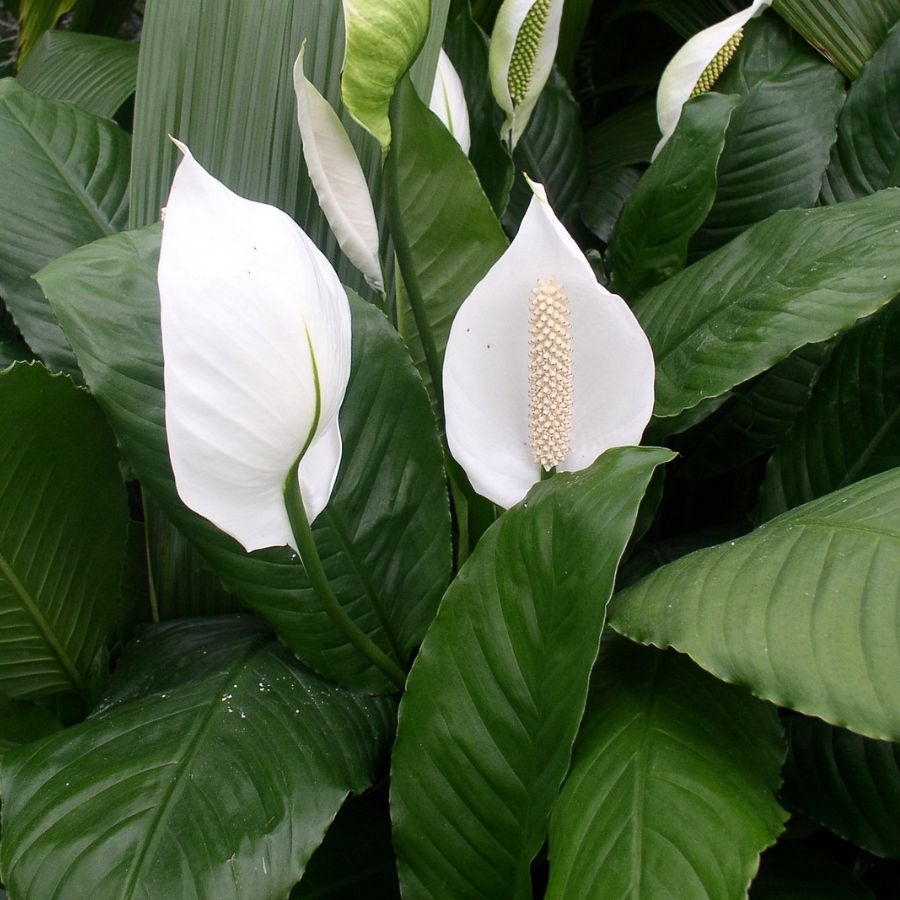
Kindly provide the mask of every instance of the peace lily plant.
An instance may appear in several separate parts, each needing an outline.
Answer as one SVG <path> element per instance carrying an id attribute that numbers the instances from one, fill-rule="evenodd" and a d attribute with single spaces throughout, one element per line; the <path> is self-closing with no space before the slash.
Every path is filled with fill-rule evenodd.
<path id="1" fill-rule="evenodd" d="M 599 284 L 582 252 L 552 211 L 542 185 L 529 181 L 533 195 L 514 241 L 461 305 L 452 325 L 444 359 L 443 386 L 448 446 L 478 492 L 505 509 L 519 502 L 536 482 L 552 470 L 575 471 L 588 467 L 608 448 L 639 443 L 652 411 L 654 396 L 654 361 L 649 342 L 626 302 Z"/>
<path id="2" fill-rule="evenodd" d="M 672 58 L 663 73 L 657 91 L 657 119 L 662 136 L 654 151 L 654 159 L 673 134 L 680 119 L 683 106 L 689 99 L 711 90 L 739 47 L 743 37 L 743 29 L 749 20 L 761 14 L 772 4 L 773 0 L 753 0 L 751 6 L 693 35 Z"/>
<path id="3" fill-rule="evenodd" d="M 240 198 L 202 168 L 184 143 L 175 142 L 184 155 L 175 175 L 165 211 L 158 272 L 168 448 L 177 490 L 184 503 L 241 543 L 247 551 L 286 545 L 299 552 L 312 584 L 328 614 L 358 648 L 400 685 L 403 674 L 350 620 L 335 597 L 323 570 L 309 526 L 328 504 L 341 462 L 342 444 L 338 416 L 349 378 L 351 335 L 348 297 L 331 264 L 293 220 L 275 207 Z"/>
<path id="4" fill-rule="evenodd" d="M 607 897 L 763 898 L 789 884 L 794 896 L 894 896 L 900 847 L 900 644 L 897 640 L 900 513 L 900 191 L 895 185 L 900 129 L 900 13 L 872 16 L 873 0 L 618 0 L 614 2 L 405 0 L 134 0 L 139 42 L 107 38 L 130 4 L 78 2 L 57 33 L 38 37 L 40 12 L 61 3 L 30 0 L 0 15 L 0 559 L 0 898 L 261 900 L 348 895 L 426 900 L 592 900 Z M 685 27 L 714 6 L 743 10 L 690 39 L 670 63 L 671 22 Z M 656 91 L 665 152 L 653 162 L 634 128 Z M 743 40 L 740 92 L 714 84 L 753 16 Z M 622 44 L 646 24 L 639 77 Z M 363 298 L 342 286 L 367 280 Z"/>

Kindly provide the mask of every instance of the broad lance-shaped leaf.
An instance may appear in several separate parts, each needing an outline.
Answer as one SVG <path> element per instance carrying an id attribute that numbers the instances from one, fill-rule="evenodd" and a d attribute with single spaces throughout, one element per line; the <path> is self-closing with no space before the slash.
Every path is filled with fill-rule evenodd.
<path id="1" fill-rule="evenodd" d="M 17 78 L 20 85 L 45 98 L 70 102 L 85 112 L 111 118 L 134 91 L 136 85 L 139 43 L 84 33 L 55 30 L 46 32 L 40 39 L 23 64 Z"/>
<path id="2" fill-rule="evenodd" d="M 17 364 L 0 375 L 0 517 L 0 693 L 13 698 L 26 698 L 73 691 L 87 698 L 96 690 L 92 667 L 119 613 L 119 589 L 125 550 L 127 509 L 114 440 L 96 404 L 86 392 L 75 387 L 65 375 L 52 376 L 39 364 Z"/>
<path id="3" fill-rule="evenodd" d="M 752 698 L 746 691 L 713 679 L 680 654 L 641 648 L 621 639 L 604 641 L 592 680 L 588 705 L 574 749 L 572 765 L 551 818 L 549 845 L 550 873 L 547 900 L 606 899 L 643 896 L 692 897 L 742 900 L 759 863 L 759 852 L 774 842 L 788 816 L 775 799 L 786 745 L 775 707 Z"/>
<path id="4" fill-rule="evenodd" d="M 0 757 L 11 749 L 31 742 L 59 730 L 61 725 L 48 710 L 34 703 L 13 701 L 0 694 Z"/>
<path id="5" fill-rule="evenodd" d="M 610 274 L 610 288 L 633 301 L 648 289 L 683 269 L 687 261 L 689 241 L 706 217 L 715 197 L 717 182 L 717 166 L 726 138 L 726 131 L 739 98 L 731 95 L 706 94 L 687 106 L 671 139 L 643 177 L 625 204 L 609 242 L 607 262 Z"/>
<path id="6" fill-rule="evenodd" d="M 900 469 L 894 469 L 792 510 L 742 538 L 696 552 L 660 569 L 614 597 L 609 618 L 613 629 L 638 642 L 679 649 L 720 679 L 745 685 L 758 696 L 877 739 L 900 740 L 900 646 L 895 635 L 900 606 Z"/>
<path id="7" fill-rule="evenodd" d="M 768 464 L 760 495 L 760 517 L 766 520 L 788 509 L 900 464 L 900 303 L 895 301 L 875 317 L 844 336 L 824 368 L 808 403 L 793 426 L 779 443 Z"/>
<path id="8" fill-rule="evenodd" d="M 815 207 L 836 133 L 836 121 L 845 97 L 844 79 L 836 69 L 773 14 L 750 22 L 736 57 L 716 84 L 716 91 L 741 95 L 741 100 L 732 117 L 717 170 L 718 188 L 708 217 L 691 242 L 690 252 L 694 259 L 720 247 L 752 225 L 765 219 L 782 209 Z"/>
<path id="9" fill-rule="evenodd" d="M 68 104 L 44 99 L 20 87 L 14 79 L 0 81 L 0 188 L 0 293 L 32 350 L 51 368 L 75 374 L 78 364 L 48 304 L 32 276 L 51 261 L 77 247 L 122 229 L 127 217 L 130 141 L 128 135 L 112 121 L 88 115 Z"/>
<path id="10" fill-rule="evenodd" d="M 843 837 L 877 855 L 900 858 L 900 744 L 873 740 L 808 717 L 795 717 L 789 723 L 790 752 L 785 769 L 784 795 L 788 805 L 801 811 Z"/>
<path id="11" fill-rule="evenodd" d="M 638 505 L 655 468 L 673 457 L 659 448 L 618 448 L 607 452 L 590 468 L 574 474 L 560 474 L 535 486 L 524 502 L 504 514 L 486 533 L 448 591 L 414 665 L 401 704 L 397 739 L 392 758 L 392 820 L 405 898 L 531 897 L 530 864 L 545 840 L 548 816 L 568 767 L 572 744 L 582 715 L 617 564 L 634 525 Z"/>
<path id="12" fill-rule="evenodd" d="M 866 65 L 860 78 L 851 87 L 838 121 L 838 138 L 833 148 L 822 191 L 822 201 L 830 203 L 852 200 L 869 194 L 876 190 L 900 184 L 900 22 L 891 31 L 880 48 Z"/>
<path id="13" fill-rule="evenodd" d="M 341 99 L 351 115 L 378 140 L 384 150 L 391 145 L 390 101 L 395 88 L 410 67 L 425 42 L 429 27 L 430 3 L 426 0 L 343 0 L 346 46 L 341 84 Z M 431 82 L 429 78 L 426 96 L 430 96 Z"/>
<path id="14" fill-rule="evenodd" d="M 477 174 L 454 138 L 422 101 L 408 79 L 399 84 L 392 103 L 393 142 L 385 163 L 385 183 L 389 222 L 406 290 L 421 299 L 418 315 L 407 305 L 398 309 L 399 330 L 409 346 L 412 358 L 427 384 L 431 383 L 431 370 L 439 370 L 453 318 L 465 298 L 509 244 L 478 181 Z"/>
<path id="15" fill-rule="evenodd" d="M 331 503 L 314 524 L 314 535 L 330 582 L 348 615 L 385 652 L 404 664 L 423 637 L 450 576 L 450 525 L 440 447 L 428 398 L 398 336 L 378 309 L 357 299 L 352 303 L 353 335 L 351 378 L 339 420 L 345 448 Z M 251 555 L 204 519 L 187 510 L 176 494 L 166 443 L 156 273 L 159 233 L 154 227 L 114 237 L 77 251 L 44 270 L 39 277 L 77 351 L 86 378 L 142 483 L 175 525 L 192 541 L 232 593 L 269 620 L 283 641 L 307 664 L 329 677 L 354 688 L 384 690 L 389 684 L 334 628 L 308 585 L 303 570 L 287 548 L 271 548 Z"/>
<path id="16" fill-rule="evenodd" d="M 767 370 L 802 345 L 823 341 L 850 327 L 857 319 L 874 312 L 900 292 L 900 190 L 888 189 L 856 202 L 821 209 L 784 211 L 753 227 L 721 249 L 652 289 L 633 308 L 653 347 L 656 364 L 656 417 L 673 417 L 709 398 L 718 398 L 737 385 Z"/>
<path id="17" fill-rule="evenodd" d="M 373 780 L 375 763 L 393 731 L 394 703 L 388 699 L 352 694 L 300 667 L 261 621 L 247 616 L 174 622 L 146 629 L 125 652 L 102 703 L 85 723 L 4 756 L 1 780 L 3 840 L 0 857 L 3 881 L 15 896 L 93 898 L 201 897 L 222 900 L 282 900 L 301 876 L 306 863 L 348 793 L 364 790 Z"/>

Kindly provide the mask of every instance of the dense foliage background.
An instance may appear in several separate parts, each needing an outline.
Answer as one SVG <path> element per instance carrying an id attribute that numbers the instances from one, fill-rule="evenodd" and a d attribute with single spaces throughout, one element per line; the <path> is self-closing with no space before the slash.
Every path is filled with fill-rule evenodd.
<path id="1" fill-rule="evenodd" d="M 900 229 L 900 8 L 899 0 L 782 0 L 747 24 L 738 52 L 712 91 L 685 105 L 678 129 L 657 158 L 656 88 L 668 61 L 689 36 L 746 6 L 735 0 L 566 0 L 554 68 L 524 135 L 510 156 L 488 78 L 488 44 L 499 2 L 383 2 L 398 15 L 431 13 L 409 80 L 381 39 L 345 45 L 346 4 L 331 0 L 7 0 L 0 11 L 0 877 L 11 900 L 134 898 L 505 897 L 863 898 L 896 896 L 900 875 Z M 325 615 L 303 567 L 286 546 L 250 553 L 179 499 L 166 445 L 157 280 L 161 217 L 178 155 L 167 134 L 187 142 L 205 167 L 240 195 L 274 204 L 294 218 L 328 256 L 351 295 L 354 367 L 340 419 L 345 452 L 331 503 L 312 528 L 330 582 L 348 617 L 411 676 L 399 693 Z M 515 235 L 532 195 L 524 175 L 545 185 L 553 209 L 586 254 L 599 280 L 628 301 L 656 354 L 656 407 L 641 448 L 612 449 L 582 473 L 553 475 L 507 512 L 478 497 L 442 445 L 442 410 L 428 346 L 443 352 L 453 314 Z M 342 253 L 311 188 L 300 142 L 291 69 L 304 39 L 307 76 L 340 114 L 369 182 L 380 229 L 387 292 L 376 293 Z M 473 135 L 468 159 L 425 103 L 441 45 L 462 77 Z M 361 126 L 341 72 L 365 72 L 375 56 L 397 71 L 383 112 L 389 145 Z"/>

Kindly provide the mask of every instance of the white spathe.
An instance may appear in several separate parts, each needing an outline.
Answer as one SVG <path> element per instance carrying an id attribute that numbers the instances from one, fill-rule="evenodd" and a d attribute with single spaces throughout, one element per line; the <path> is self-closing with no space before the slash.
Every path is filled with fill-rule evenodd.
<path id="1" fill-rule="evenodd" d="M 530 295 L 540 279 L 555 279 L 567 296 L 571 324 L 573 403 L 569 450 L 557 467 L 560 472 L 584 469 L 609 447 L 637 444 L 650 417 L 654 400 L 654 360 L 648 340 L 626 303 L 598 283 L 588 262 L 552 211 L 541 185 L 532 184 L 534 195 L 514 241 L 460 307 L 453 322 L 446 349 L 443 376 L 447 439 L 450 451 L 463 468 L 476 491 L 506 509 L 521 500 L 540 477 L 540 465 L 534 461 L 529 426 Z"/>
<path id="2" fill-rule="evenodd" d="M 429 107 L 441 120 L 459 144 L 465 154 L 468 154 L 471 144 L 470 126 L 467 106 L 461 80 L 450 59 L 442 48 L 439 57 Z"/>
<path id="3" fill-rule="evenodd" d="M 492 32 L 489 53 L 489 74 L 493 95 L 507 116 L 501 132 L 512 149 L 524 131 L 543 88 L 550 74 L 556 53 L 564 0 L 504 0 L 497 14 Z M 543 27 L 539 33 L 532 34 L 534 52 L 533 59 L 523 57 L 516 61 L 518 70 L 526 77 L 528 87 L 522 99 L 516 104 L 510 93 L 509 80 L 517 38 L 530 11 L 540 4 L 548 5 Z"/>
<path id="4" fill-rule="evenodd" d="M 240 542 L 249 551 L 271 546 L 295 545 L 282 494 L 284 479 L 307 442 L 311 442 L 298 468 L 302 498 L 310 522 L 326 507 L 342 457 L 338 414 L 349 380 L 351 332 L 348 298 L 331 265 L 293 220 L 275 207 L 240 198 L 202 168 L 185 145 L 175 141 L 184 156 L 176 172 L 165 212 L 158 272 L 164 369 L 166 430 L 175 483 L 182 502 Z"/>
<path id="5" fill-rule="evenodd" d="M 662 136 L 653 153 L 654 160 L 671 136 L 679 122 L 683 106 L 687 102 L 705 69 L 739 29 L 770 6 L 773 0 L 753 0 L 751 6 L 699 32 L 690 38 L 673 57 L 664 71 L 659 84 L 657 96 L 657 119 Z"/>
<path id="6" fill-rule="evenodd" d="M 323 212 L 341 249 L 350 261 L 363 275 L 369 285 L 383 292 L 383 277 L 379 257 L 379 236 L 373 205 L 366 180 L 352 144 L 336 112 L 304 74 L 303 65 L 304 49 L 302 46 L 293 70 L 298 122 L 307 169 Z"/>

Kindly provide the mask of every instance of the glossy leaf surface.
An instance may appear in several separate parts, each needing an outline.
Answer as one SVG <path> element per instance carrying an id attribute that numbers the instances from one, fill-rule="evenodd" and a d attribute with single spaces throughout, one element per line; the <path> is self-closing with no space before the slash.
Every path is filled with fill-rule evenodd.
<path id="1" fill-rule="evenodd" d="M 900 465 L 900 304 L 894 302 L 873 319 L 860 325 L 842 339 L 823 370 L 809 402 L 793 426 L 780 442 L 768 465 L 760 496 L 760 517 L 766 519 L 866 477 Z"/>
<path id="2" fill-rule="evenodd" d="M 610 288 L 633 302 L 644 292 L 684 268 L 687 261 L 689 241 L 706 217 L 715 197 L 717 181 L 717 167 L 725 140 L 726 130 L 739 97 L 708 93 L 685 107 L 675 132 L 625 203 L 609 244 L 607 261 L 610 272 Z"/>
<path id="3" fill-rule="evenodd" d="M 508 511 L 485 533 L 445 597 L 411 673 L 401 707 L 398 734 L 392 758 L 392 819 L 404 896 L 437 898 L 466 896 L 531 897 L 530 864 L 545 839 L 548 816 L 567 768 L 584 701 L 618 561 L 634 524 L 639 503 L 655 467 L 672 457 L 658 448 L 620 448 L 606 452 L 592 467 L 575 474 L 558 475 L 536 486 L 523 503 Z"/>
<path id="4" fill-rule="evenodd" d="M 423 636 L 450 575 L 449 513 L 439 444 L 427 396 L 398 336 L 377 309 L 356 299 L 353 304 L 353 369 L 340 420 L 345 449 L 332 501 L 314 525 L 314 535 L 330 581 L 348 614 L 383 650 L 404 664 Z M 174 488 L 165 437 L 156 276 L 159 230 L 152 227 L 89 246 L 44 270 L 40 277 L 80 357 L 85 376 L 143 484 L 171 520 L 200 551 L 233 595 L 268 619 L 283 640 L 307 665 L 354 688 L 387 690 L 386 679 L 362 658 L 325 616 L 299 565 L 286 548 L 272 548 L 249 555 L 206 520 L 185 509 Z"/>
<path id="5" fill-rule="evenodd" d="M 40 39 L 23 64 L 17 79 L 20 85 L 45 98 L 69 102 L 86 112 L 99 116 L 112 117 L 136 88 L 139 44 L 135 42 L 128 42 L 91 34 L 62 31 L 47 31 Z"/>
<path id="6" fill-rule="evenodd" d="M 375 761 L 393 729 L 393 703 L 385 699 L 356 695 L 328 683 L 298 665 L 258 618 L 185 620 L 145 630 L 127 650 L 103 701 L 86 722 L 4 757 L 0 787 L 3 797 L 3 841 L 0 857 L 4 882 L 15 893 L 46 897 L 63 888 L 67 897 L 103 900 L 175 896 L 281 900 L 299 879 L 305 864 L 348 792 L 365 790 L 373 778 Z"/>
<path id="7" fill-rule="evenodd" d="M 0 375 L 0 432 L 6 437 L 0 445 L 0 693 L 13 698 L 27 698 L 62 692 L 90 693 L 90 669 L 116 618 L 126 538 L 126 502 L 112 436 L 95 402 L 63 375 L 52 376 L 38 364 L 18 364 Z"/>
<path id="8" fill-rule="evenodd" d="M 767 369 L 804 344 L 822 341 L 850 327 L 857 319 L 875 312 L 900 290 L 900 229 L 896 228 L 900 210 L 900 190 L 888 189 L 858 202 L 822 209 L 784 211 L 747 230 L 734 241 L 643 295 L 634 310 L 652 344 L 657 364 L 655 416 L 672 417 L 708 398 L 714 398 Z"/>
<path id="9" fill-rule="evenodd" d="M 549 900 L 622 898 L 646 895 L 743 899 L 758 864 L 759 852 L 774 841 L 788 816 L 775 800 L 786 746 L 775 708 L 752 698 L 745 690 L 716 681 L 680 654 L 641 648 L 621 639 L 603 643 L 592 681 L 588 706 L 574 750 L 571 769 L 551 818 Z"/>
<path id="10" fill-rule="evenodd" d="M 789 732 L 791 750 L 785 770 L 785 796 L 790 804 L 843 837 L 876 854 L 900 859 L 900 744 L 884 741 L 875 741 L 844 729 L 835 728 L 813 718 L 799 717 L 790 721 Z"/>
<path id="11" fill-rule="evenodd" d="M 68 104 L 44 99 L 20 87 L 14 79 L 0 81 L 0 144 L 5 149 L 0 158 L 0 294 L 32 349 L 50 368 L 73 373 L 77 371 L 75 360 L 48 304 L 32 276 L 47 263 L 81 245 L 119 230 L 127 218 L 130 142 L 127 134 L 112 122 L 81 112 Z"/>
<path id="12" fill-rule="evenodd" d="M 614 629 L 638 642 L 679 649 L 722 680 L 746 685 L 758 696 L 878 739 L 900 739 L 900 697 L 894 687 L 900 679 L 900 651 L 894 628 L 900 609 L 900 586 L 896 577 L 900 560 L 900 470 L 892 470 L 790 511 L 745 537 L 699 551 L 663 567 L 614 598 L 609 619 Z"/>

